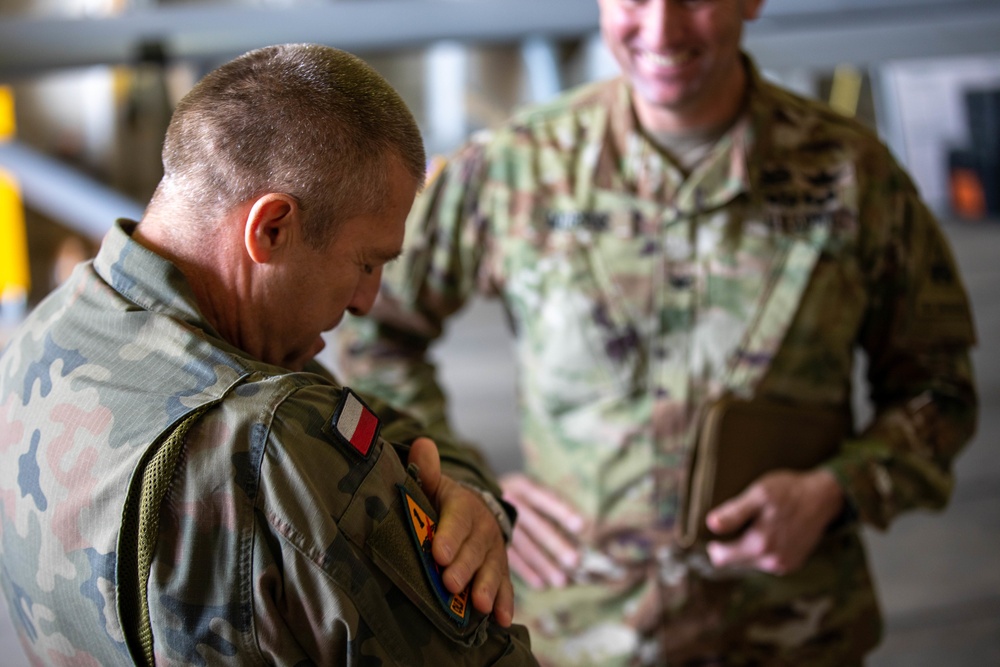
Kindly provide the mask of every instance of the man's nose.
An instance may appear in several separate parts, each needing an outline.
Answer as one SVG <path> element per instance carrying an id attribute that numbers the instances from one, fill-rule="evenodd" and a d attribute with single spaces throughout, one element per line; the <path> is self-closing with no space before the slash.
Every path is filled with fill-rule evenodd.
<path id="1" fill-rule="evenodd" d="M 362 316 L 366 314 L 371 310 L 378 293 L 381 281 L 382 270 L 380 266 L 370 274 L 363 274 L 348 305 L 347 310 L 353 315 L 358 316 Z"/>
<path id="2" fill-rule="evenodd" d="M 645 12 L 642 17 L 642 29 L 647 43 L 647 47 L 653 49 L 668 49 L 677 45 L 682 42 L 686 34 L 687 10 L 683 2 L 675 0 L 652 0 L 647 3 Z"/>

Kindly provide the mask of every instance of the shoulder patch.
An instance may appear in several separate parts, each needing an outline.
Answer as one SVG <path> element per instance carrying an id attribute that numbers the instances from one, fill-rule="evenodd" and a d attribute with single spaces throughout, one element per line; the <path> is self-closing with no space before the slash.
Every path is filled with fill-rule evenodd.
<path id="1" fill-rule="evenodd" d="M 373 411 L 368 407 L 360 397 L 350 389 L 345 387 L 339 403 L 331 419 L 330 429 L 335 437 L 343 444 L 367 459 L 378 437 L 380 426 L 380 421 Z"/>
<path id="2" fill-rule="evenodd" d="M 431 552 L 431 548 L 436 529 L 436 523 L 408 492 L 403 484 L 399 488 L 403 498 L 403 508 L 407 514 L 406 523 L 414 540 L 424 571 L 435 594 L 450 619 L 463 629 L 469 621 L 468 604 L 470 588 L 466 587 L 461 593 L 454 594 L 447 590 L 442 579 L 440 566 L 436 563 Z"/>

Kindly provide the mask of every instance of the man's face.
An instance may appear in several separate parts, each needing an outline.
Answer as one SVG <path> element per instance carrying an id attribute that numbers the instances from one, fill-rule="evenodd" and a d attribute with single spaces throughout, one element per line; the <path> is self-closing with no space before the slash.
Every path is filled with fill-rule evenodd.
<path id="1" fill-rule="evenodd" d="M 321 351 L 324 345 L 321 333 L 333 329 L 341 320 L 346 310 L 361 316 L 371 309 L 379 288 L 383 266 L 401 253 L 406 218 L 414 199 L 416 187 L 412 178 L 398 162 L 393 161 L 389 176 L 386 211 L 376 214 L 363 214 L 345 221 L 327 246 L 316 249 L 301 242 L 296 260 L 291 263 L 283 279 L 277 307 L 279 335 L 285 342 L 282 366 L 296 371 Z"/>
<path id="2" fill-rule="evenodd" d="M 742 97 L 745 79 L 740 58 L 740 42 L 743 21 L 756 18 L 763 0 L 599 0 L 602 32 L 606 44 L 633 86 L 635 103 L 641 119 L 652 130 L 682 130 L 727 120 L 711 118 L 721 106 L 732 105 L 733 99 Z"/>

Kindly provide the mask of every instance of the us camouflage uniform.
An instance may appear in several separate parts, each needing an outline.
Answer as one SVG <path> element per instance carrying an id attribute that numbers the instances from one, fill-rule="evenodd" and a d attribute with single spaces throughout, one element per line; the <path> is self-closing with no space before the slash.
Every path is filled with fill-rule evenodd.
<path id="1" fill-rule="evenodd" d="M 504 630 L 472 608 L 467 596 L 438 596 L 432 571 L 422 565 L 435 513 L 416 480 L 387 441 L 408 443 L 421 432 L 416 424 L 371 401 L 368 405 L 382 416 L 380 437 L 372 427 L 358 444 L 346 436 L 336 409 L 364 404 L 317 364 L 297 374 L 257 361 L 224 341 L 200 315 L 189 286 L 175 266 L 129 239 L 134 223 L 122 221 L 111 230 L 94 262 L 79 266 L 67 284 L 37 307 L 0 358 L 0 578 L 22 645 L 35 665 L 131 665 L 125 633 L 136 620 L 122 606 L 128 582 L 122 547 L 133 537 L 122 526 L 125 500 L 138 483 L 135 472 L 157 443 L 195 410 L 205 409 L 188 432 L 162 501 L 147 590 L 155 660 L 158 665 L 534 665 L 523 626 Z M 458 479 L 500 493 L 494 482 L 478 475 L 479 463 L 454 446 L 443 450 L 443 468 Z"/>
<path id="2" fill-rule="evenodd" d="M 375 319 L 354 320 L 341 333 L 344 370 L 384 398 L 447 430 L 443 396 L 423 353 L 448 318 L 476 293 L 502 298 L 515 339 L 521 436 L 527 475 L 565 498 L 589 519 L 583 562 L 568 588 L 536 591 L 518 585 L 516 615 L 530 627 L 535 654 L 554 665 L 698 664 L 841 665 L 856 663 L 880 639 L 880 617 L 856 520 L 883 528 L 904 509 L 944 506 L 952 486 L 951 461 L 974 430 L 976 399 L 968 353 L 974 334 L 967 297 L 944 237 L 907 176 L 873 134 L 859 124 L 765 82 L 747 59 L 751 88 L 745 112 L 690 174 L 684 174 L 637 128 L 625 79 L 577 88 L 550 104 L 524 112 L 500 130 L 473 138 L 433 180 L 410 214 L 404 257 L 389 269 Z M 805 406 L 849 408 L 854 351 L 866 352 L 876 417 L 826 463 L 845 488 L 850 510 L 829 531 L 802 570 L 785 577 L 712 569 L 702 545 L 682 550 L 676 537 L 678 507 L 684 497 L 698 417 L 705 404 L 727 391 Z"/>

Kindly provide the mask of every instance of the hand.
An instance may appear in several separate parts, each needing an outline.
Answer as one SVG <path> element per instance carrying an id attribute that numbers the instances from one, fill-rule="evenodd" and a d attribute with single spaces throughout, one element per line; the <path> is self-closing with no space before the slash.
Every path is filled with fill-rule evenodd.
<path id="1" fill-rule="evenodd" d="M 581 556 L 579 545 L 569 537 L 583 529 L 585 521 L 573 508 L 548 490 L 540 486 L 522 474 L 510 474 L 500 479 L 505 499 L 517 508 L 518 514 L 509 551 L 510 566 L 531 588 L 564 587 L 569 583 L 568 573 L 579 564 Z"/>
<path id="2" fill-rule="evenodd" d="M 842 511 L 844 503 L 843 491 L 832 473 L 823 468 L 803 473 L 786 470 L 776 471 L 763 476 L 738 496 L 720 505 L 708 514 L 705 524 L 715 533 L 724 534 L 746 526 L 745 530 L 731 541 L 711 541 L 707 546 L 709 557 L 715 566 L 749 567 L 777 575 L 789 574 L 801 568 L 815 548 L 830 522 Z"/>
<path id="3" fill-rule="evenodd" d="M 449 592 L 458 593 L 472 582 L 472 601 L 475 608 L 484 613 L 492 613 L 500 626 L 510 627 L 513 617 L 513 593 L 508 566 L 504 538 L 496 519 L 479 496 L 442 473 L 437 446 L 429 438 L 417 438 L 411 446 L 407 462 L 418 465 L 423 490 L 439 510 L 439 521 L 432 545 L 432 554 L 436 562 L 443 567 L 442 579 Z"/>

